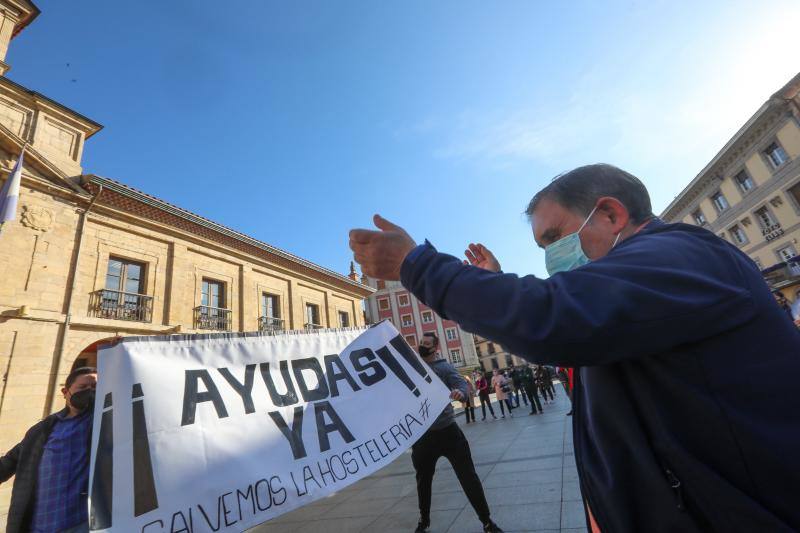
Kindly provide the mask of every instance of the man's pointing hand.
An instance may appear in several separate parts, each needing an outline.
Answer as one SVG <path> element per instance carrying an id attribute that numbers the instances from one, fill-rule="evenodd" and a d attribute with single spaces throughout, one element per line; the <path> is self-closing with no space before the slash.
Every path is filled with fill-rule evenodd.
<path id="1" fill-rule="evenodd" d="M 409 252 L 415 248 L 416 244 L 404 229 L 392 223 L 376 214 L 373 219 L 374 224 L 380 231 L 361 229 L 352 229 L 349 234 L 349 246 L 353 250 L 355 261 L 359 263 L 364 274 L 370 277 L 383 280 L 399 280 L 402 263 Z"/>

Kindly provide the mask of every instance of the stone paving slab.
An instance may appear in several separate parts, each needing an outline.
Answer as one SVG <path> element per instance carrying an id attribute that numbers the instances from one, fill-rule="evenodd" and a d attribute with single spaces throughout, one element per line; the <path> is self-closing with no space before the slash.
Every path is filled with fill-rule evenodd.
<path id="1" fill-rule="evenodd" d="M 558 384 L 556 402 L 544 406 L 544 414 L 530 415 L 524 405 L 514 411 L 515 416 L 481 421 L 479 408 L 477 423 L 467 425 L 462 415 L 458 422 L 469 441 L 477 472 L 482 481 L 493 519 L 507 532 L 534 532 L 587 533 L 575 466 L 572 443 L 571 418 L 565 416 L 570 407 L 562 388 Z M 415 479 L 409 451 L 375 474 L 329 497 L 284 515 L 250 530 L 254 533 L 297 533 L 377 532 L 382 533 L 413 532 L 418 519 Z M 447 459 L 440 459 L 434 479 L 430 531 L 434 533 L 452 532 L 459 533 L 480 532 L 482 528 L 466 498 Z"/>

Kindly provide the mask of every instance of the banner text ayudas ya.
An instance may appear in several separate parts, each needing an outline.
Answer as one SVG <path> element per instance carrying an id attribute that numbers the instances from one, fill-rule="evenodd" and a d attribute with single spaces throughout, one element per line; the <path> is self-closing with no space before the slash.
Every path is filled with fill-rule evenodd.
<path id="1" fill-rule="evenodd" d="M 159 532 L 240 531 L 339 490 L 385 466 L 403 452 L 424 433 L 447 402 L 448 391 L 388 322 L 367 330 L 323 332 L 269 337 L 181 338 L 176 341 L 129 340 L 100 352 L 98 401 L 96 405 L 90 490 L 92 529 Z"/>

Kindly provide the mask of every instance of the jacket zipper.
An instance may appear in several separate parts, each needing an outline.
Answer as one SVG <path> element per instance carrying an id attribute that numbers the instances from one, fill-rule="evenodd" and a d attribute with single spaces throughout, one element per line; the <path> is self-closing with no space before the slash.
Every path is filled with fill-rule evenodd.
<path id="1" fill-rule="evenodd" d="M 685 511 L 685 507 L 682 486 L 681 482 L 670 468 L 665 468 L 665 473 L 669 482 L 671 487 L 675 493 L 677 509 L 681 511 Z"/>

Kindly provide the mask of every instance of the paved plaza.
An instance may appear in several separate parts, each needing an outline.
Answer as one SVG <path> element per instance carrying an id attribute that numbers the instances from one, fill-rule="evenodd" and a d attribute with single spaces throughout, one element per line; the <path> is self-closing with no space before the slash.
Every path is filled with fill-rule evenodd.
<path id="1" fill-rule="evenodd" d="M 499 419 L 499 406 L 493 402 L 498 419 L 481 422 L 480 408 L 477 409 L 478 423 L 466 425 L 463 415 L 459 417 L 459 424 L 469 440 L 476 469 L 482 480 L 493 518 L 506 532 L 569 532 L 582 533 L 586 531 L 572 447 L 571 417 L 565 416 L 570 407 L 563 390 L 557 383 L 556 404 L 545 405 L 545 415 L 530 416 L 526 405 L 521 405 L 514 418 Z M 309 532 L 335 533 L 340 532 L 413 532 L 418 519 L 418 512 L 414 473 L 410 450 L 393 463 L 371 476 L 333 495 L 275 519 L 251 531 L 260 533 Z M 430 532 L 481 532 L 480 523 L 462 491 L 453 471 L 446 459 L 440 459 L 434 481 Z"/>

